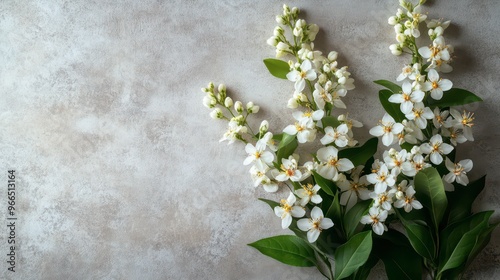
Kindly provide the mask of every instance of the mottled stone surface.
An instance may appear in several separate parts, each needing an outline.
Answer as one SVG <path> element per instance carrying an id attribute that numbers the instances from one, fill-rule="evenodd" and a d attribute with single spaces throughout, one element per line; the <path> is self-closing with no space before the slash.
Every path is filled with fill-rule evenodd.
<path id="1" fill-rule="evenodd" d="M 225 123 L 212 121 L 201 102 L 203 95 L 199 90 L 210 81 L 226 83 L 231 94 L 244 102 L 251 100 L 261 105 L 260 119 L 269 119 L 272 130 L 279 131 L 293 119 L 285 105 L 293 87 L 289 82 L 275 79 L 267 73 L 261 59 L 274 56 L 274 50 L 265 43 L 275 25 L 274 16 L 281 12 L 281 3 L 272 1 L 133 1 L 7 1 L 0 2 L 0 177 L 2 181 L 0 219 L 6 223 L 6 171 L 11 168 L 17 171 L 16 273 L 7 272 L 7 227 L 0 228 L 1 279 L 323 279 L 314 268 L 291 268 L 265 257 L 246 244 L 267 236 L 289 233 L 280 229 L 280 222 L 265 204 L 257 201 L 257 197 L 280 198 L 285 192 L 269 195 L 251 185 L 247 168 L 241 164 L 245 156 L 242 144 L 229 146 L 217 143 L 225 129 Z M 455 71 L 447 76 L 458 87 L 466 88 L 480 95 L 486 102 L 467 107 L 476 111 L 475 143 L 462 146 L 458 156 L 474 160 L 473 178 L 488 173 L 487 186 L 474 209 L 499 209 L 499 131 L 500 97 L 498 90 L 500 4 L 494 0 L 429 1 L 428 15 L 452 20 L 448 41 L 456 47 Z M 345 99 L 351 116 L 363 122 L 367 128 L 356 131 L 362 142 L 368 138 L 367 130 L 384 114 L 377 97 L 379 87 L 370 81 L 380 79 L 395 79 L 406 59 L 391 56 L 388 46 L 394 42 L 393 31 L 386 18 L 395 13 L 398 1 L 331 1 L 290 1 L 303 10 L 305 18 L 321 27 L 316 47 L 324 52 L 338 50 L 340 63 L 349 66 L 358 87 Z M 500 237 L 498 230 L 493 233 L 492 241 L 474 264 L 468 275 L 468 279 L 494 279 L 500 277 Z M 380 266 L 370 279 L 382 279 Z M 498 212 L 493 219 L 500 220 Z"/>

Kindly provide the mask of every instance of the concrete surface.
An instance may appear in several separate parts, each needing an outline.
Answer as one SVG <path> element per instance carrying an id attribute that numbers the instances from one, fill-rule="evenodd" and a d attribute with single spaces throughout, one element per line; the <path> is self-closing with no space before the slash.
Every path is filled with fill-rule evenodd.
<path id="1" fill-rule="evenodd" d="M 280 222 L 266 205 L 258 201 L 257 197 L 278 198 L 283 194 L 269 195 L 252 186 L 247 168 L 242 164 L 245 155 L 242 144 L 229 146 L 217 143 L 225 129 L 225 123 L 212 121 L 202 103 L 201 88 L 210 81 L 226 83 L 234 98 L 246 102 L 251 100 L 260 105 L 259 119 L 268 119 L 273 130 L 280 131 L 293 119 L 285 106 L 294 85 L 269 76 L 261 60 L 274 55 L 274 50 L 265 44 L 275 25 L 274 16 L 281 12 L 282 2 L 270 1 L 1 1 L 0 6 L 0 173 L 3 186 L 7 184 L 7 170 L 16 169 L 16 272 L 7 271 L 9 228 L 0 229 L 1 279 L 324 279 L 312 268 L 292 268 L 265 257 L 245 244 L 269 236 L 289 233 L 280 229 Z M 448 42 L 455 46 L 455 71 L 447 76 L 455 85 L 478 93 L 486 102 L 467 108 L 476 111 L 475 143 L 462 146 L 458 156 L 474 160 L 473 178 L 487 173 L 487 188 L 475 205 L 475 209 L 500 209 L 499 170 L 500 97 L 498 90 L 500 3 L 494 0 L 458 0 L 454 1 L 430 1 L 427 10 L 429 17 L 452 19 Z M 340 63 L 349 66 L 358 87 L 345 100 L 351 116 L 363 122 L 366 128 L 358 130 L 358 140 L 367 140 L 369 130 L 384 113 L 376 98 L 379 87 L 370 81 L 381 79 L 395 80 L 406 59 L 394 58 L 387 47 L 394 42 L 392 27 L 386 23 L 389 16 L 395 13 L 398 1 L 330 1 L 288 1 L 289 6 L 300 6 L 307 21 L 321 27 L 316 46 L 324 52 L 336 49 L 340 54 Z M 500 237 L 497 229 L 490 243 L 467 275 L 467 279 L 494 279 L 500 276 Z M 7 224 L 7 190 L 5 186 L 0 193 L 0 219 Z M 370 279 L 382 279 L 382 267 L 377 267 Z M 498 212 L 493 219 L 500 220 Z"/>

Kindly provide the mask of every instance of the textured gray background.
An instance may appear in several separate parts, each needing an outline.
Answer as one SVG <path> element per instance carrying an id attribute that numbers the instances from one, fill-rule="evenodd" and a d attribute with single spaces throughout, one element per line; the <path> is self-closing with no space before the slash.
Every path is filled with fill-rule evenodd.
<path id="1" fill-rule="evenodd" d="M 266 72 L 262 59 L 274 56 L 274 50 L 265 43 L 275 25 L 274 16 L 281 12 L 282 2 L 270 1 L 1 1 L 0 6 L 0 179 L 5 182 L 7 168 L 17 169 L 17 198 L 19 219 L 17 228 L 18 264 L 16 273 L 6 272 L 7 227 L 0 227 L 0 278 L 21 279 L 323 279 L 314 269 L 290 268 L 262 255 L 245 244 L 268 236 L 289 233 L 280 229 L 280 220 L 257 197 L 278 198 L 285 194 L 269 195 L 251 185 L 247 167 L 241 165 L 245 155 L 241 144 L 229 146 L 217 143 L 225 129 L 225 123 L 211 120 L 201 102 L 203 95 L 199 89 L 210 81 L 226 83 L 234 98 L 246 102 L 251 100 L 261 105 L 260 119 L 269 119 L 273 131 L 279 131 L 292 121 L 291 110 L 284 107 L 294 86 L 289 82 L 276 79 Z M 467 108 L 476 111 L 475 143 L 461 146 L 459 157 L 474 159 L 473 178 L 487 173 L 487 187 L 476 204 L 475 209 L 500 209 L 498 142 L 500 105 L 498 90 L 500 3 L 494 0 L 459 0 L 455 1 L 431 1 L 426 9 L 430 17 L 440 17 L 454 21 L 448 32 L 448 42 L 456 47 L 455 71 L 447 76 L 455 85 L 475 92 L 486 101 Z M 378 86 L 370 82 L 377 79 L 394 80 L 407 59 L 392 56 L 387 47 L 394 42 L 393 28 L 385 23 L 396 10 L 398 1 L 289 1 L 290 6 L 299 6 L 308 21 L 321 27 L 316 46 L 325 53 L 331 50 L 340 51 L 340 64 L 349 66 L 358 87 L 345 100 L 351 116 L 363 122 L 366 128 L 357 130 L 358 140 L 368 139 L 367 131 L 384 114 L 377 98 Z M 468 274 L 469 279 L 493 279 L 500 276 L 500 238 L 498 230 L 493 233 L 493 239 Z M 0 220 L 6 220 L 6 187 L 0 193 Z M 380 265 L 371 279 L 380 279 Z"/>

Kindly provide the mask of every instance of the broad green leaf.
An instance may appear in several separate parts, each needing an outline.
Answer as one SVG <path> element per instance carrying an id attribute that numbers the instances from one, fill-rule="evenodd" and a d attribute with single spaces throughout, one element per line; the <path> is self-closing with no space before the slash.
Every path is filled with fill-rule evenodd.
<path id="1" fill-rule="evenodd" d="M 447 207 L 447 198 L 445 192 L 443 183 L 441 178 L 439 174 L 436 169 L 431 167 L 432 168 L 427 168 L 418 172 L 414 178 L 414 182 L 416 194 L 415 195 L 419 201 L 423 204 L 423 206 L 429 210 L 434 227 L 434 229 L 438 229 Z"/>
<path id="2" fill-rule="evenodd" d="M 355 233 L 356 229 L 360 223 L 361 217 L 367 213 L 371 204 L 372 200 L 367 200 L 363 201 L 360 201 L 357 203 L 350 209 L 346 213 L 344 217 L 344 227 L 347 238 L 349 238 Z"/>
<path id="3" fill-rule="evenodd" d="M 382 235 L 374 239 L 373 253 L 383 261 L 388 279 L 400 280 L 409 279 L 407 280 L 422 279 L 422 259 L 413 249 L 405 236 L 401 233 L 394 230 L 390 230 Z"/>
<path id="4" fill-rule="evenodd" d="M 371 231 L 367 231 L 361 232 L 355 235 L 349 240 L 344 244 L 337 249 L 335 253 L 335 279 L 339 280 L 348 277 L 352 274 L 368 260 L 372 247 L 372 235 Z"/>
<path id="5" fill-rule="evenodd" d="M 324 128 L 325 128 L 329 126 L 333 128 L 335 128 L 341 124 L 339 120 L 338 122 L 338 119 L 332 116 L 326 116 L 321 119 L 321 120 L 323 127 Z"/>
<path id="6" fill-rule="evenodd" d="M 386 250 L 383 257 L 381 258 L 384 264 L 387 276 L 389 280 L 405 280 L 405 279 L 409 280 L 422 279 L 422 270 L 421 259 L 419 255 L 415 253 L 412 249 L 408 249 L 407 247 L 397 248 L 399 247 L 388 245 L 390 246 L 382 250 Z"/>
<path id="7" fill-rule="evenodd" d="M 379 92 L 379 98 L 382 105 L 385 110 L 389 115 L 393 117 L 395 121 L 400 123 L 401 122 L 406 118 L 404 114 L 401 112 L 400 108 L 400 104 L 389 102 L 389 100 L 390 96 L 394 94 L 394 93 L 389 90 L 382 90 L 380 91 Z"/>
<path id="8" fill-rule="evenodd" d="M 273 211 L 275 207 L 280 205 L 280 203 L 270 200 L 262 198 L 258 198 L 258 200 L 262 201 L 269 205 Z"/>
<path id="9" fill-rule="evenodd" d="M 453 88 L 443 93 L 443 97 L 439 100 L 428 99 L 430 106 L 436 106 L 440 108 L 450 107 L 453 106 L 457 106 L 483 101 L 480 97 L 466 90 L 458 88 Z"/>
<path id="10" fill-rule="evenodd" d="M 282 60 L 270 58 L 266 59 L 264 59 L 264 63 L 269 71 L 272 75 L 278 78 L 285 79 L 287 79 L 286 75 L 290 72 L 290 68 L 288 63 Z"/>
<path id="11" fill-rule="evenodd" d="M 466 186 L 458 185 L 455 186 L 455 190 L 446 194 L 448 195 L 449 207 L 448 205 L 449 213 L 448 224 L 451 224 L 469 216 L 472 214 L 471 208 L 474 201 L 480 193 L 484 188 L 485 184 L 485 175 L 479 179 L 475 181 L 470 183 Z"/>
<path id="12" fill-rule="evenodd" d="M 334 196 L 337 189 L 337 187 L 334 182 L 323 177 L 317 173 L 318 172 L 312 171 L 315 183 L 319 185 L 324 192 L 331 196 Z"/>
<path id="13" fill-rule="evenodd" d="M 304 240 L 298 237 L 291 235 L 283 235 L 281 236 L 276 236 L 259 240 L 248 245 L 255 248 L 265 255 L 275 259 L 281 262 L 292 266 L 307 267 L 315 266 L 316 259 L 314 251 L 310 245 Z"/>
<path id="14" fill-rule="evenodd" d="M 283 158 L 287 158 L 286 159 L 291 155 L 292 155 L 295 150 L 298 146 L 298 142 L 295 135 L 291 135 L 284 133 L 283 134 L 282 139 L 280 143 L 279 144 L 277 152 L 277 160 L 280 165 Z"/>
<path id="15" fill-rule="evenodd" d="M 472 263 L 475 258 L 486 246 L 490 241 L 492 232 L 499 224 L 500 223 L 496 223 L 496 224 L 491 225 L 485 229 L 479 234 L 475 245 L 471 251 L 467 260 L 466 266 L 464 267 L 467 267 Z"/>
<path id="16" fill-rule="evenodd" d="M 334 277 L 332 269 L 332 266 L 328 258 L 315 251 L 316 262 L 316 266 L 318 270 L 321 273 L 328 279 L 335 279 L 332 277 Z"/>
<path id="17" fill-rule="evenodd" d="M 488 223 L 489 219 L 493 212 L 494 211 L 483 211 L 459 222 L 453 224 L 444 229 L 440 237 L 440 239 L 442 244 L 440 252 L 439 267 L 439 273 L 464 265 L 475 246 L 478 239 L 482 232 L 488 231 L 490 227 Z"/>
<path id="18" fill-rule="evenodd" d="M 339 158 L 345 158 L 349 159 L 353 163 L 355 167 L 360 165 L 364 165 L 375 153 L 377 150 L 378 142 L 378 138 L 374 137 L 366 141 L 364 145 L 357 147 L 349 148 L 341 150 L 337 153 Z"/>
<path id="19" fill-rule="evenodd" d="M 379 258 L 372 253 L 365 264 L 358 268 L 358 269 L 351 277 L 352 280 L 367 280 L 372 268 L 378 263 L 379 259 Z"/>
<path id="20" fill-rule="evenodd" d="M 332 219 L 332 220 L 336 226 L 341 226 L 342 224 L 342 212 L 339 200 L 340 192 L 336 192 L 336 193 L 325 216 Z"/>
<path id="21" fill-rule="evenodd" d="M 427 226 L 422 225 L 413 223 L 414 224 L 409 224 L 405 225 L 405 227 L 410 243 L 416 252 L 423 257 L 427 259 L 432 261 L 435 259 L 437 251 L 436 250 L 436 246 L 432 234 L 430 230 Z"/>
<path id="22" fill-rule="evenodd" d="M 398 85 L 387 80 L 377 80 L 373 82 L 380 85 L 381 85 L 387 88 L 394 93 L 400 93 L 402 90 L 401 86 Z"/>
<path id="23" fill-rule="evenodd" d="M 470 265 L 476 257 L 486 246 L 489 242 L 491 238 L 491 234 L 494 229 L 499 225 L 497 224 L 490 226 L 486 228 L 478 235 L 476 243 L 474 247 L 468 257 L 466 264 L 455 268 L 444 271 L 442 279 L 459 279 L 460 274 L 466 271 L 466 270 Z"/>

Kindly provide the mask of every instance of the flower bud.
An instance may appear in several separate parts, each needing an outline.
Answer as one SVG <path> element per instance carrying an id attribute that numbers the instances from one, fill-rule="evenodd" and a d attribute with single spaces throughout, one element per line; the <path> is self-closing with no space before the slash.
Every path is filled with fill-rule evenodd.
<path id="1" fill-rule="evenodd" d="M 308 30 L 309 32 L 308 37 L 310 41 L 314 41 L 319 31 L 319 26 L 315 24 L 311 24 L 310 26 L 309 24 Z"/>
<path id="2" fill-rule="evenodd" d="M 279 42 L 279 38 L 275 36 L 270 37 L 269 39 L 267 39 L 266 43 L 271 46 L 276 47 Z"/>
<path id="3" fill-rule="evenodd" d="M 396 36 L 396 40 L 400 43 L 404 43 L 406 40 L 406 36 L 402 33 L 398 33 Z"/>
<path id="4" fill-rule="evenodd" d="M 225 101 L 224 102 L 225 107 L 227 107 L 228 108 L 233 106 L 233 101 L 230 97 L 226 97 Z"/>
<path id="5" fill-rule="evenodd" d="M 335 51 L 331 51 L 328 55 L 328 60 L 333 61 L 337 60 L 338 56 L 338 53 Z"/>
<path id="6" fill-rule="evenodd" d="M 257 113 L 259 111 L 260 107 L 256 105 L 255 106 L 253 102 L 248 102 L 246 105 L 247 112 L 250 113 Z"/>
<path id="7" fill-rule="evenodd" d="M 210 95 L 206 95 L 203 99 L 203 105 L 208 108 L 212 108 L 215 107 L 216 103 L 217 103 L 215 99 L 211 96 Z"/>
<path id="8" fill-rule="evenodd" d="M 396 16 L 392 16 L 388 18 L 388 24 L 391 25 L 395 25 L 399 22 L 398 21 Z"/>
<path id="9" fill-rule="evenodd" d="M 285 25 L 286 23 L 286 21 L 283 16 L 279 15 L 277 15 L 276 18 L 276 22 L 279 24 Z"/>
<path id="10" fill-rule="evenodd" d="M 234 104 L 235 110 L 239 113 L 243 112 L 243 105 L 240 101 L 236 101 Z"/>
<path id="11" fill-rule="evenodd" d="M 298 8 L 297 7 L 293 7 L 291 10 L 291 15 L 296 17 L 297 15 L 298 17 L 299 12 L 300 12 Z"/>
<path id="12" fill-rule="evenodd" d="M 276 26 L 273 32 L 273 35 L 276 36 L 283 35 L 284 33 L 284 31 L 282 27 L 278 26 Z"/>
<path id="13" fill-rule="evenodd" d="M 395 25 L 394 28 L 395 33 L 403 33 L 403 26 L 399 23 Z"/>
<path id="14" fill-rule="evenodd" d="M 222 119 L 224 117 L 222 111 L 221 112 L 220 108 L 216 108 L 210 113 L 210 117 L 214 119 Z"/>
<path id="15" fill-rule="evenodd" d="M 392 54 L 395 55 L 400 55 L 402 54 L 402 50 L 400 46 L 400 45 L 397 44 L 393 44 L 389 46 L 389 50 L 390 49 Z"/>
<path id="16" fill-rule="evenodd" d="M 220 93 L 224 92 L 224 93 L 226 92 L 226 88 L 225 84 L 219 84 L 218 89 L 218 90 Z"/>
<path id="17" fill-rule="evenodd" d="M 260 125 L 259 130 L 260 134 L 264 134 L 268 131 L 269 125 L 269 124 L 267 120 L 263 120 Z"/>

